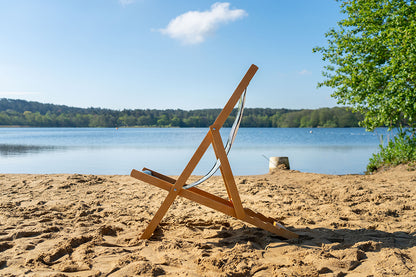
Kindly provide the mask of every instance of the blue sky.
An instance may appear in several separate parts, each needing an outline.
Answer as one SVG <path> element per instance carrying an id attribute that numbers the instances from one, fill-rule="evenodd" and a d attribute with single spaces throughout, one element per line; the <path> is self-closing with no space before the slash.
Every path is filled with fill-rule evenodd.
<path id="1" fill-rule="evenodd" d="M 330 97 L 332 89 L 315 87 L 322 78 L 323 63 L 320 54 L 312 52 L 312 47 L 326 45 L 324 34 L 340 20 L 339 5 L 335 0 L 240 0 L 219 2 L 200 0 L 0 0 L 0 98 L 22 99 L 80 107 L 97 107 L 117 109 L 180 109 L 221 108 L 251 64 L 256 64 L 260 68 L 249 87 L 247 98 L 247 107 L 276 108 L 315 108 L 336 106 L 336 101 Z"/>

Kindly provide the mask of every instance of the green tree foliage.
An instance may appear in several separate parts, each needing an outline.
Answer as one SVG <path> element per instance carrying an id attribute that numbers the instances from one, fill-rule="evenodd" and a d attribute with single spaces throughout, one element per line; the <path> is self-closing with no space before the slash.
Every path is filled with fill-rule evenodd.
<path id="1" fill-rule="evenodd" d="M 181 110 L 128 110 L 118 111 L 92 108 L 84 109 L 31 102 L 22 100 L 0 99 L 0 125 L 9 126 L 13 125 L 37 127 L 118 127 L 122 126 L 129 127 L 207 127 L 213 124 L 221 109 L 211 109 L 187 111 Z M 259 108 L 249 108 L 245 109 L 241 127 L 357 127 L 359 121 L 363 119 L 360 114 L 354 114 L 346 108 L 325 108 L 314 110 L 263 109 Z M 234 111 L 223 126 L 230 127 L 234 121 L 236 111 Z"/>
<path id="2" fill-rule="evenodd" d="M 416 0 L 338 0 L 341 4 L 341 10 L 347 17 L 338 22 L 338 29 L 332 28 L 326 35 L 328 39 L 328 47 L 316 47 L 313 51 L 322 53 L 324 61 L 329 63 L 325 68 L 324 75 L 326 79 L 317 86 L 328 86 L 336 89 L 333 95 L 340 104 L 351 106 L 354 111 L 361 112 L 364 116 L 361 125 L 372 131 L 377 126 L 387 126 L 391 129 L 397 127 L 399 131 L 397 136 L 386 146 L 381 146 L 380 153 L 374 155 L 370 162 L 369 169 L 371 171 L 384 164 L 391 165 L 408 162 L 416 159 L 415 151 L 416 107 Z"/>
<path id="3" fill-rule="evenodd" d="M 380 150 L 378 153 L 374 154 L 367 166 L 367 171 L 372 172 L 380 168 L 385 167 L 395 166 L 404 163 L 410 163 L 416 161 L 416 137 L 410 134 L 403 132 L 399 132 L 398 135 L 388 142 L 386 146 L 380 144 Z"/>
<path id="4" fill-rule="evenodd" d="M 338 29 L 332 29 L 325 35 L 328 39 L 328 47 L 316 47 L 314 50 L 323 54 L 323 60 L 329 62 L 325 69 L 324 75 L 327 79 L 318 86 L 328 86 L 336 89 L 332 96 L 336 98 L 339 104 L 347 105 L 365 115 L 362 125 L 371 130 L 379 126 L 393 127 L 407 125 L 415 129 L 416 105 L 416 0 L 343 0 L 341 4 L 341 10 L 347 17 L 338 22 Z"/>

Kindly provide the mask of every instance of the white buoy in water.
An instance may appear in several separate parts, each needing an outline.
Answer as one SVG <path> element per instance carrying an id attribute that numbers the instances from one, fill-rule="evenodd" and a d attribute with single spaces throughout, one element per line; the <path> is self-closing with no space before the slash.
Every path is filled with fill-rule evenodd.
<path id="1" fill-rule="evenodd" d="M 290 169 L 289 161 L 288 157 L 270 157 L 269 160 L 269 169 L 270 171 L 278 168 L 285 169 Z"/>

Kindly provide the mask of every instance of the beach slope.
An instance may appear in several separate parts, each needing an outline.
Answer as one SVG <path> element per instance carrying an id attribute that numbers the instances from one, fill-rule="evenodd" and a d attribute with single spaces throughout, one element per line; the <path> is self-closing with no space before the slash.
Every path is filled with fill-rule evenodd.
<path id="1" fill-rule="evenodd" d="M 244 206 L 269 216 L 275 217 L 291 230 L 301 235 L 300 239 L 284 240 L 272 234 L 181 198 L 177 199 L 150 240 L 139 240 L 138 237 L 168 193 L 157 188 L 140 182 L 128 176 L 2 174 L 0 178 L 0 276 L 130 276 L 134 275 L 155 276 L 161 275 L 176 276 L 380 276 L 416 276 L 416 171 L 411 167 L 404 165 L 371 175 L 351 175 L 339 176 L 303 173 L 292 171 L 278 170 L 265 175 L 235 177 Z M 226 193 L 220 177 L 216 176 L 204 183 L 201 188 L 224 197 Z"/>

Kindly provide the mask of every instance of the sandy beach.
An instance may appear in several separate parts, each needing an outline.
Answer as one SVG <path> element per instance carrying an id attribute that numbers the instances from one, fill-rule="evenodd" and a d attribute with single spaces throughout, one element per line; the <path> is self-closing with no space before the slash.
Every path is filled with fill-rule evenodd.
<path id="1" fill-rule="evenodd" d="M 302 236 L 297 240 L 285 240 L 265 231 L 246 224 L 182 198 L 177 199 L 150 240 L 139 240 L 138 237 L 151 219 L 167 192 L 127 176 L 0 174 L 0 276 L 157 276 L 161 275 L 174 276 L 416 276 L 416 172 L 414 167 L 404 165 L 371 175 L 346 175 L 342 176 L 313 174 L 284 170 L 278 170 L 265 175 L 235 177 L 244 206 L 261 213 L 276 218 L 291 230 Z M 224 197 L 226 193 L 220 176 L 215 176 L 199 187 Z"/>

